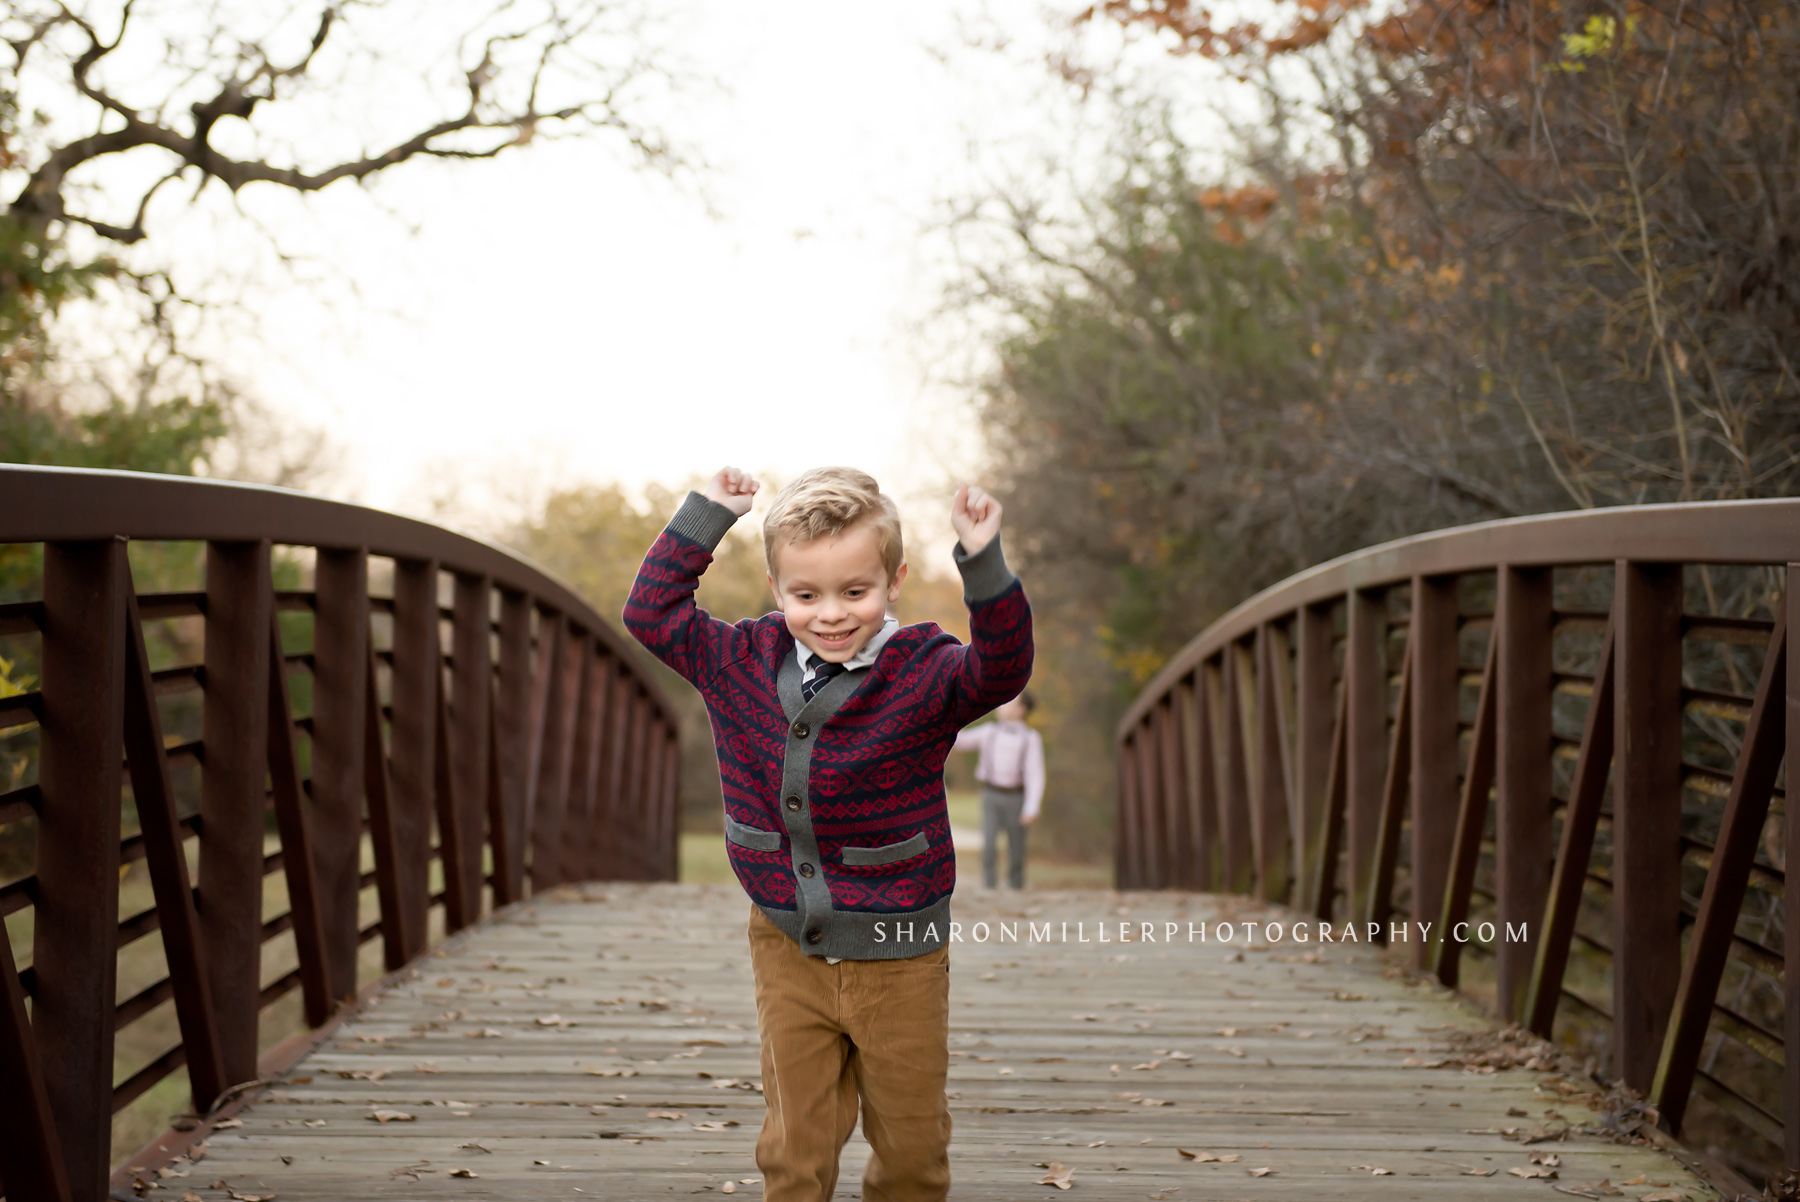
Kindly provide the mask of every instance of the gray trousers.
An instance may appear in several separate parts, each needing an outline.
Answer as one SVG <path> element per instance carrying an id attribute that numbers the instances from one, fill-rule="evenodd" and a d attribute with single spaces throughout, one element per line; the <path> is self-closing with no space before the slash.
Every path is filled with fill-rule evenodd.
<path id="1" fill-rule="evenodd" d="M 981 800 L 983 831 L 982 866 L 985 887 L 990 889 L 997 888 L 998 832 L 1005 829 L 1008 846 L 1008 884 L 1015 889 L 1023 889 L 1026 850 L 1025 843 L 1026 829 L 1020 820 L 1024 805 L 1024 791 L 1023 787 L 1008 789 L 1000 788 L 984 783 L 981 788 Z"/>

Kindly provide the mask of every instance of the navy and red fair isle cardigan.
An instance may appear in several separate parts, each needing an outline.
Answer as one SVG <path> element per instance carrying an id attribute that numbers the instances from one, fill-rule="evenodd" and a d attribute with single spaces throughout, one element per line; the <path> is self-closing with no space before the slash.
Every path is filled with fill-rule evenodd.
<path id="1" fill-rule="evenodd" d="M 870 666 L 842 672 L 805 701 L 794 640 L 780 611 L 729 625 L 698 608 L 693 595 L 717 545 L 737 519 L 731 510 L 691 491 L 645 557 L 623 612 L 626 627 L 650 652 L 697 688 L 708 708 L 720 766 L 729 859 L 749 897 L 808 954 L 851 959 L 907 958 L 931 951 L 946 940 L 955 869 L 942 772 L 958 730 L 1020 693 L 1030 677 L 1033 655 L 1030 610 L 1020 581 L 1005 565 L 998 535 L 973 556 L 954 549 L 970 615 L 971 643 L 967 646 L 931 622 L 896 629 Z"/>

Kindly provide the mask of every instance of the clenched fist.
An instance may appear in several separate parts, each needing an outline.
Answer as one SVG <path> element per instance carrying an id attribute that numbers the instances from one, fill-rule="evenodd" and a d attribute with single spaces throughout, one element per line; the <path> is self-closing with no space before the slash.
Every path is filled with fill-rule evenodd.
<path id="1" fill-rule="evenodd" d="M 963 485 L 957 492 L 953 501 L 952 522 L 965 553 L 972 555 L 984 548 L 999 531 L 1002 509 L 999 501 L 977 485 Z"/>
<path id="2" fill-rule="evenodd" d="M 721 469 L 710 481 L 704 495 L 708 499 L 724 506 L 740 517 L 747 513 L 751 507 L 753 496 L 760 486 L 760 482 L 750 475 L 734 467 L 727 466 Z"/>

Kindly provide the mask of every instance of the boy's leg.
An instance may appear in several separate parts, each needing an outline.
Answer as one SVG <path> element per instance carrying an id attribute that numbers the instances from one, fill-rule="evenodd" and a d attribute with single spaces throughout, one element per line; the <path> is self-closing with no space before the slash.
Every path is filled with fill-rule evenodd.
<path id="1" fill-rule="evenodd" d="M 755 906 L 748 931 L 752 959 L 766 1111 L 755 1154 L 767 1202 L 827 1202 L 835 1188 L 841 1149 L 854 1130 L 858 1108 L 856 1081 L 847 1061 L 850 1046 L 839 1017 L 839 974 L 849 964 L 829 965 L 822 958 L 808 957 Z"/>
<path id="2" fill-rule="evenodd" d="M 1001 814 L 995 797 L 990 789 L 983 785 L 981 792 L 983 835 L 981 858 L 984 886 L 989 890 L 997 888 L 997 844 L 1001 823 Z"/>
<path id="3" fill-rule="evenodd" d="M 948 1197 L 950 1174 L 948 1151 L 952 1125 L 946 1095 L 948 1059 L 949 947 L 905 960 L 844 962 L 854 972 L 846 978 L 845 1025 L 854 1047 L 849 1061 L 862 1099 L 862 1130 L 872 1150 L 863 1177 L 862 1202 L 941 1202 Z"/>

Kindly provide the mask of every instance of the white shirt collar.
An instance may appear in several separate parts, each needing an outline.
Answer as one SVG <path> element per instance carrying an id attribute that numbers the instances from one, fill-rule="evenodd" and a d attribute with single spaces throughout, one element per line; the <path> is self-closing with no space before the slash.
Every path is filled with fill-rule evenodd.
<path id="1" fill-rule="evenodd" d="M 900 625 L 896 617 L 889 615 L 884 618 L 883 627 L 852 657 L 843 663 L 847 671 L 870 666 L 878 656 L 882 647 Z M 797 638 L 795 644 L 796 656 L 804 678 L 811 673 L 811 661 L 819 658 Z"/>

